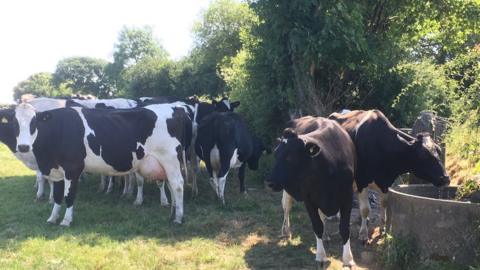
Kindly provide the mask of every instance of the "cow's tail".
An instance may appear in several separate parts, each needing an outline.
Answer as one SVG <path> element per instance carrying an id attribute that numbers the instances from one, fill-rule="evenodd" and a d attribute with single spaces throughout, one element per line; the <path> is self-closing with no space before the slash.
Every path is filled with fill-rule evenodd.
<path id="1" fill-rule="evenodd" d="M 188 180 L 188 170 L 186 158 L 186 151 L 187 151 L 185 147 L 183 147 L 182 152 L 182 160 L 184 168 L 185 176 L 184 182 L 186 183 Z"/>

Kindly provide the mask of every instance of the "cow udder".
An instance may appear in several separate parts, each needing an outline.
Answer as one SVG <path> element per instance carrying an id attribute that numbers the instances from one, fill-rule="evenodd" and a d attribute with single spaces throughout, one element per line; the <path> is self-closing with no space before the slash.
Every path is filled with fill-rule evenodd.
<path id="1" fill-rule="evenodd" d="M 167 179 L 166 174 L 164 169 L 160 163 L 155 157 L 149 155 L 145 157 L 144 157 L 139 167 L 139 173 L 145 178 L 149 180 L 156 180 L 158 181 Z"/>

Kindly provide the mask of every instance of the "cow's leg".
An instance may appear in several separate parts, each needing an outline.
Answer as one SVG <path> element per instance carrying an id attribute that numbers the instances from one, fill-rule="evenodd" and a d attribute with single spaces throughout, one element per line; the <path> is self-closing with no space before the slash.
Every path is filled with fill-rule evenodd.
<path id="1" fill-rule="evenodd" d="M 326 227 L 327 216 L 319 209 L 318 208 L 319 215 L 322 222 L 324 226 L 323 227 L 323 234 L 322 239 L 326 241 L 330 241 L 331 239 L 328 233 L 327 232 L 327 225 Z"/>
<path id="2" fill-rule="evenodd" d="M 368 196 L 368 188 L 363 188 L 361 192 L 358 195 L 359 201 L 359 205 L 361 217 L 361 225 L 359 233 L 359 240 L 363 241 L 367 241 L 369 237 L 368 232 L 367 222 L 369 213 L 370 211 L 370 206 Z"/>
<path id="3" fill-rule="evenodd" d="M 98 190 L 98 192 L 103 192 L 105 189 L 108 176 L 104 175 L 101 175 L 100 184 Z"/>
<path id="4" fill-rule="evenodd" d="M 112 193 L 114 186 L 115 181 L 115 177 L 114 176 L 110 176 L 109 179 L 108 185 L 107 189 L 106 194 L 108 194 Z"/>
<path id="5" fill-rule="evenodd" d="M 175 211 L 174 223 L 181 224 L 183 221 L 183 202 L 184 180 L 181 171 L 180 162 L 177 158 L 177 154 L 174 152 L 168 155 L 161 156 L 160 162 L 164 168 L 166 173 L 168 183 L 170 188 L 170 192 L 172 199 L 172 207 L 174 206 Z"/>
<path id="6" fill-rule="evenodd" d="M 354 194 L 349 194 L 344 201 L 341 206 L 340 211 L 340 220 L 339 229 L 342 240 L 343 247 L 342 258 L 343 265 L 347 267 L 351 267 L 355 265 L 355 264 L 351 250 L 350 243 L 350 220 L 352 204 L 352 195 Z"/>
<path id="7" fill-rule="evenodd" d="M 44 194 L 44 189 L 45 179 L 44 179 L 42 174 L 40 171 L 36 171 L 36 183 L 37 187 L 36 200 L 39 201 L 41 200 Z"/>
<path id="8" fill-rule="evenodd" d="M 282 197 L 282 206 L 284 214 L 284 217 L 281 232 L 281 237 L 291 238 L 291 234 L 290 223 L 289 214 L 293 204 L 293 197 L 291 197 L 284 189 Z"/>
<path id="9" fill-rule="evenodd" d="M 245 179 L 244 181 L 245 176 L 245 173 L 246 163 L 244 162 L 239 169 L 238 175 L 239 177 L 240 189 L 240 193 L 247 193 L 245 185 Z"/>
<path id="10" fill-rule="evenodd" d="M 135 175 L 135 173 L 130 173 L 127 177 L 127 179 L 126 177 L 128 185 L 127 190 L 127 196 L 130 197 L 132 195 L 134 187 Z"/>
<path id="11" fill-rule="evenodd" d="M 191 150 L 188 152 L 191 152 L 190 157 L 190 164 L 189 169 L 190 167 L 190 173 L 192 180 L 192 192 L 193 196 L 197 196 L 198 195 L 197 176 L 197 175 L 199 164 L 198 160 L 196 156 L 195 151 Z M 190 148 L 193 149 L 193 147 Z"/>
<path id="12" fill-rule="evenodd" d="M 49 184 L 50 189 L 49 196 L 49 203 L 53 204 L 54 202 L 54 182 L 50 180 L 47 180 Z"/>
<path id="13" fill-rule="evenodd" d="M 136 174 L 137 190 L 137 195 L 135 200 L 133 204 L 136 205 L 141 205 L 143 202 L 143 192 L 144 178 L 140 174 Z"/>
<path id="14" fill-rule="evenodd" d="M 121 197 L 123 197 L 127 194 L 128 184 L 128 175 L 123 175 L 125 176 L 121 176 L 122 181 L 120 182 L 123 182 L 123 188 L 122 192 Z"/>
<path id="15" fill-rule="evenodd" d="M 160 191 L 160 198 L 161 206 L 169 206 L 169 202 L 165 191 L 165 181 L 161 181 L 156 183 Z"/>
<path id="16" fill-rule="evenodd" d="M 214 170 L 212 166 L 209 158 L 207 157 L 205 161 L 205 165 L 207 169 L 207 171 L 210 177 L 209 180 L 209 182 L 211 186 L 214 190 L 218 198 L 218 172 L 215 170 Z"/>
<path id="17" fill-rule="evenodd" d="M 228 149 L 221 147 L 220 148 L 220 170 L 218 174 L 218 191 L 217 193 L 219 198 L 223 205 L 225 204 L 225 200 L 224 195 L 225 188 L 227 176 L 229 172 L 231 161 L 231 159 L 234 153 L 234 149 Z"/>
<path id="18" fill-rule="evenodd" d="M 315 232 L 317 245 L 316 256 L 315 260 L 319 263 L 322 268 L 328 261 L 324 247 L 322 239 L 324 226 L 321 220 L 318 212 L 318 208 L 317 208 L 311 203 L 310 203 L 307 198 L 304 203 L 311 221 L 314 232 Z"/>
<path id="19" fill-rule="evenodd" d="M 380 193 L 380 213 L 381 223 L 380 228 L 382 232 L 384 232 L 386 228 L 385 229 L 386 223 L 386 216 L 387 198 L 387 193 L 381 192 Z"/>
<path id="20" fill-rule="evenodd" d="M 56 223 L 59 216 L 59 212 L 61 208 L 61 204 L 63 200 L 64 194 L 64 181 L 62 180 L 63 181 L 58 181 L 54 182 L 54 195 L 53 193 L 54 199 L 54 205 L 50 216 L 47 221 L 49 223 L 54 224 Z"/>
<path id="21" fill-rule="evenodd" d="M 66 226 L 66 227 L 70 226 L 70 225 L 73 220 L 73 206 L 76 195 L 79 178 L 81 174 L 81 171 L 66 171 L 65 178 L 65 180 L 64 195 L 67 209 L 66 210 L 64 218 L 60 224 L 62 226 Z"/>

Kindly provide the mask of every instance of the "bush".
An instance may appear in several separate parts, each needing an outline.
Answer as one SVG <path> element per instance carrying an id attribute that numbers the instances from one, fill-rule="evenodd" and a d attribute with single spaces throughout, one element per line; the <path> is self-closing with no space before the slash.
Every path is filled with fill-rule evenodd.
<path id="1" fill-rule="evenodd" d="M 437 112 L 439 116 L 446 117 L 450 116 L 451 112 L 450 107 L 450 99 L 452 95 L 453 88 L 455 85 L 454 81 L 446 77 L 442 66 L 436 65 L 429 61 L 425 60 L 421 62 L 408 62 L 399 64 L 393 71 L 400 76 L 403 86 L 400 92 L 393 101 L 392 105 L 393 113 L 398 122 L 406 126 L 411 126 L 422 110 L 432 110 Z"/>
<path id="2" fill-rule="evenodd" d="M 385 245 L 385 247 L 383 251 L 382 258 L 384 265 L 387 269 L 397 270 L 412 269 L 417 269 L 417 265 L 420 259 L 419 251 L 414 238 L 410 236 L 406 237 L 397 237 L 395 238 L 390 235 L 387 235 Z"/>

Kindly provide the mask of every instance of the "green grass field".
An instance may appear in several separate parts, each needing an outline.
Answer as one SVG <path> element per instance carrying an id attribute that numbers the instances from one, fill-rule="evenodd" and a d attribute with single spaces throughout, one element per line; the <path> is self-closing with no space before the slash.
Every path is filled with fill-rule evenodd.
<path id="1" fill-rule="evenodd" d="M 99 176 L 91 176 L 81 183 L 75 205 L 74 221 L 70 229 L 45 223 L 52 208 L 48 202 L 34 202 L 34 173 L 25 167 L 2 145 L 0 149 L 1 164 L 0 169 L 0 269 L 315 269 L 314 255 L 315 238 L 302 204 L 296 204 L 292 212 L 292 220 L 294 236 L 292 240 L 280 240 L 279 235 L 282 220 L 281 193 L 266 192 L 260 177 L 247 174 L 248 196 L 239 194 L 236 173 L 227 181 L 226 206 L 221 206 L 204 177 L 199 181 L 200 195 L 192 200 L 189 185 L 185 189 L 185 221 L 183 225 L 175 225 L 169 221 L 170 208 L 160 208 L 159 193 L 155 184 L 146 184 L 144 206 L 132 206 L 133 198 L 121 198 L 119 185 L 112 195 L 97 193 Z M 326 246 L 332 261 L 329 269 L 341 269 L 341 263 L 338 259 L 341 251 L 341 242 L 337 232 Z M 357 263 L 362 266 L 359 255 L 362 250 L 353 241 L 352 249 Z M 338 223 L 334 222 L 334 231 Z"/>

